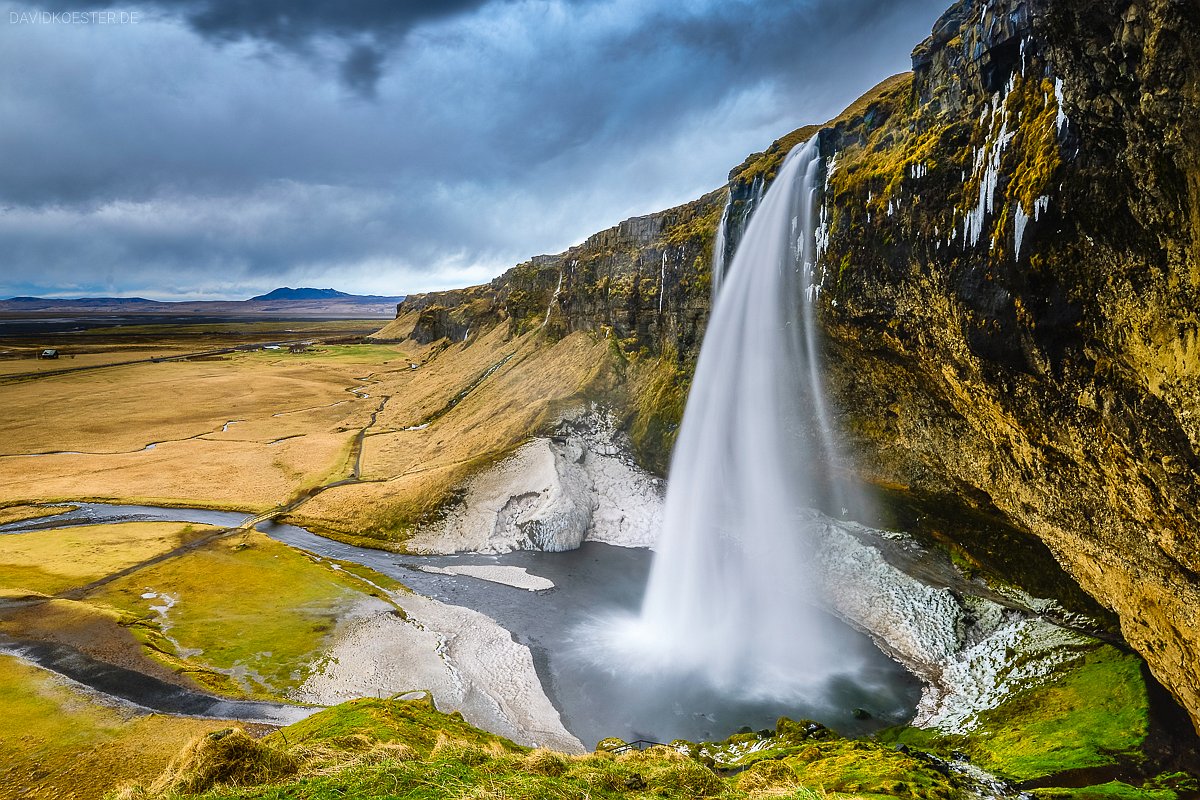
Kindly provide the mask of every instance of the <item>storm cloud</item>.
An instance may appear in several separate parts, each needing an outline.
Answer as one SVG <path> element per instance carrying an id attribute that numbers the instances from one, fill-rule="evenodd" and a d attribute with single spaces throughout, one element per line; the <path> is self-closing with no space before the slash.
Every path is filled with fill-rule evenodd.
<path id="1" fill-rule="evenodd" d="M 37 6 L 0 4 L 0 294 L 136 294 L 155 297 L 240 297 L 282 284 L 317 283 L 351 291 L 396 294 L 479 282 L 536 253 L 558 251 L 621 219 L 677 204 L 721 185 L 729 168 L 796 126 L 828 119 L 877 81 L 907 67 L 910 48 L 928 33 L 945 0 L 849 0 L 682 2 L 625 0 L 351 3 L 156 0 L 119 7 L 138 10 L 138 23 L 112 25 L 11 22 Z"/>

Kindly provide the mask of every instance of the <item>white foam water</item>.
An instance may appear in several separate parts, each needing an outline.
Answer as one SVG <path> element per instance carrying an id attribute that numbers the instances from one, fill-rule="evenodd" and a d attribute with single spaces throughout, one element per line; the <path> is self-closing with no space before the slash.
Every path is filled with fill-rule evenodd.
<path id="1" fill-rule="evenodd" d="M 810 573 L 810 507 L 832 508 L 835 514 L 848 504 L 830 465 L 837 463 L 835 439 L 823 395 L 814 306 L 819 283 L 815 235 L 821 160 L 815 138 L 791 151 L 756 211 L 722 279 L 709 323 L 671 463 L 663 527 L 640 616 L 613 627 L 606 639 L 625 653 L 630 664 L 700 676 L 727 693 L 812 700 L 832 678 L 856 671 L 843 654 L 840 626 L 815 609 L 815 580 Z"/>

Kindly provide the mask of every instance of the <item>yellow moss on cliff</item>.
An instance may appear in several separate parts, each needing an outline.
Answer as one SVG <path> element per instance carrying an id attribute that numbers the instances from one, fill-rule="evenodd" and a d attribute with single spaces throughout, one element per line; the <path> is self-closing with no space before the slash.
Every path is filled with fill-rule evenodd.
<path id="1" fill-rule="evenodd" d="M 1038 197 L 1048 193 L 1061 161 L 1057 133 L 1058 106 L 1053 83 L 1047 79 L 1028 79 L 1014 74 L 1012 89 L 1004 98 L 1000 108 L 992 110 L 989 127 L 977 127 L 973 142 L 984 149 L 985 156 L 978 160 L 975 171 L 969 176 L 959 208 L 965 214 L 978 199 L 979 189 L 986 171 L 984 165 L 997 147 L 1002 148 L 1000 173 L 1008 178 L 999 189 L 994 201 L 995 216 L 991 228 L 991 249 L 996 259 L 1007 257 L 1015 223 L 1015 210 L 1018 206 L 1028 216 L 1033 216 Z"/>
<path id="2" fill-rule="evenodd" d="M 822 129 L 837 127 L 856 127 L 865 124 L 872 128 L 875 120 L 886 118 L 896 111 L 907 108 L 911 98 L 912 72 L 904 72 L 892 76 L 875 85 L 840 114 L 823 125 L 809 125 L 796 129 L 777 140 L 764 152 L 753 154 L 731 173 L 731 180 L 749 184 L 760 178 L 769 183 L 773 179 L 786 154 L 796 145 L 809 139 Z"/>

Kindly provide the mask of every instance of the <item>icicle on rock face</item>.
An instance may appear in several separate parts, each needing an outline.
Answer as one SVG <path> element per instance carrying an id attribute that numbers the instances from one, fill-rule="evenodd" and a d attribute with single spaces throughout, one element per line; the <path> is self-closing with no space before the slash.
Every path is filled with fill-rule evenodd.
<path id="1" fill-rule="evenodd" d="M 828 466 L 837 459 L 822 387 L 812 303 L 817 294 L 815 226 L 821 161 L 815 139 L 792 150 L 756 212 L 725 274 L 705 337 L 671 464 L 664 522 L 641 616 L 623 627 L 615 645 L 631 649 L 631 663 L 696 674 L 728 692 L 750 696 L 814 699 L 832 677 L 855 671 L 842 655 L 839 627 L 815 609 L 806 520 L 814 506 L 842 510 L 847 503 Z"/>

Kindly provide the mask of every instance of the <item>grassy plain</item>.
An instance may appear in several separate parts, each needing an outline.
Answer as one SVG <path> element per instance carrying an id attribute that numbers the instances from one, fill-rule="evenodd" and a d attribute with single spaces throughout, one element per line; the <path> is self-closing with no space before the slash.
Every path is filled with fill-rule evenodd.
<path id="1" fill-rule="evenodd" d="M 123 366 L 0 385 L 0 442 L 0 502 L 46 501 L 60 499 L 144 500 L 170 504 L 263 510 L 285 502 L 306 488 L 347 475 L 350 443 L 367 418 L 366 402 L 349 393 L 360 367 L 329 358 L 316 370 L 303 355 L 239 353 L 220 361 L 171 362 Z"/>
<path id="2" fill-rule="evenodd" d="M 581 332 L 553 342 L 537 331 L 510 340 L 503 324 L 460 343 L 318 344 L 301 353 L 261 349 L 193 360 L 132 364 L 7 382 L 0 373 L 0 504 L 84 500 L 223 508 L 260 512 L 305 502 L 291 513 L 294 520 L 349 538 L 401 543 L 415 521 L 429 517 L 472 472 L 509 454 L 532 432 L 545 427 L 564 404 L 577 400 L 611 376 L 612 357 L 606 342 Z M 286 333 L 275 328 L 240 330 L 208 325 L 152 325 L 85 331 L 77 338 L 100 343 L 114 337 L 113 353 L 131 346 L 199 348 L 220 340 Z M 412 324 L 402 317 L 388 329 Z"/>
<path id="3" fill-rule="evenodd" d="M 222 726 L 216 721 L 134 713 L 127 709 L 103 705 L 52 674 L 9 656 L 0 655 L 0 705 L 4 710 L 4 722 L 0 727 L 0 796 L 16 798 L 54 798 L 58 800 L 88 800 L 101 797 L 126 782 L 163 770 L 175 752 L 193 737 Z"/>
<path id="4" fill-rule="evenodd" d="M 140 620 L 131 630 L 146 645 L 150 656 L 220 694 L 261 698 L 281 698 L 301 684 L 320 659 L 340 616 L 374 590 L 358 577 L 252 531 L 220 539 L 203 547 L 116 580 L 89 597 L 89 602 L 118 610 Z"/>
<path id="5" fill-rule="evenodd" d="M 37 593 L 51 595 L 79 586 L 146 560 L 216 530 L 209 526 L 162 522 L 131 522 L 105 525 L 89 525 L 0 536 L 0 594 L 22 594 Z"/>
<path id="6" fill-rule="evenodd" d="M 42 373 L 149 359 L 178 356 L 191 351 L 186 344 L 164 344 L 149 348 L 143 345 L 117 346 L 94 352 L 79 352 L 51 360 L 38 359 L 36 351 L 20 352 L 16 354 L 10 353 L 7 358 L 0 358 L 0 377 L 9 377 L 31 373 Z"/>
<path id="7" fill-rule="evenodd" d="M 243 321 L 189 323 L 185 316 L 176 324 L 138 324 L 87 328 L 83 330 L 39 334 L 35 336 L 15 336 L 4 332 L 5 319 L 0 318 L 0 377 L 41 373 L 156 358 L 167 358 L 267 341 L 283 342 L 319 338 L 364 336 L 381 325 L 382 320 L 265 320 L 247 319 Z M 43 360 L 36 357 L 45 348 L 59 349 L 61 355 L 58 359 Z"/>

